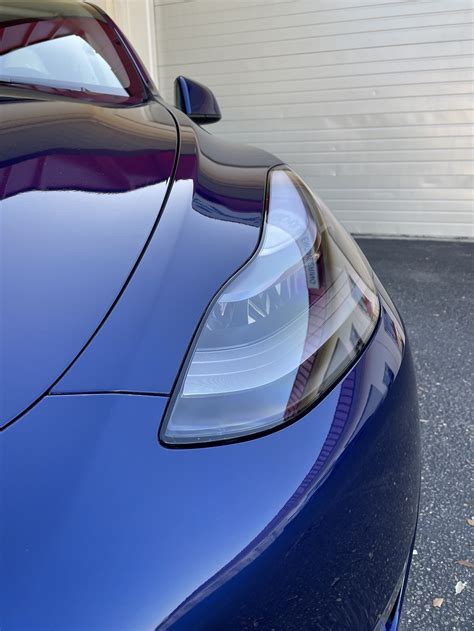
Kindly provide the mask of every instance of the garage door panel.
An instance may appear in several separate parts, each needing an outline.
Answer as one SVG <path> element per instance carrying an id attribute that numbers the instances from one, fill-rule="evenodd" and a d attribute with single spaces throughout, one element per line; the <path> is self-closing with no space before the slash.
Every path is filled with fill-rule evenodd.
<path id="1" fill-rule="evenodd" d="M 424 188 L 420 186 L 416 188 L 360 188 L 319 188 L 319 192 L 322 197 L 332 205 L 337 202 L 348 203 L 360 208 L 364 208 L 366 202 L 376 201 L 378 203 L 383 200 L 392 201 L 402 204 L 408 200 L 414 202 L 425 203 L 425 201 L 446 204 L 453 208 L 457 206 L 456 202 L 466 202 L 467 207 L 472 209 L 474 201 L 474 191 L 468 188 Z M 387 211 L 391 206 L 387 203 Z M 385 209 L 385 203 L 381 206 Z"/>
<path id="2" fill-rule="evenodd" d="M 422 109 L 418 112 L 412 111 L 379 112 L 376 118 L 373 111 L 362 114 L 343 114 L 335 115 L 325 114 L 306 116 L 287 117 L 284 121 L 284 125 L 287 131 L 297 131 L 310 132 L 316 129 L 341 130 L 358 128 L 365 135 L 367 128 L 407 127 L 408 126 L 447 124 L 452 122 L 474 124 L 474 113 L 472 109 L 439 109 Z M 241 142 L 253 142 L 251 132 L 259 132 L 268 131 L 275 137 L 275 130 L 280 125 L 281 115 L 280 120 L 269 118 L 240 119 L 235 121 L 225 120 L 215 126 L 215 130 L 229 136 L 229 139 Z M 437 105 L 433 103 L 433 108 Z"/>
<path id="3" fill-rule="evenodd" d="M 391 0 L 387 2 L 376 0 L 362 0 L 355 2 L 336 0 L 309 0 L 302 2 L 295 0 L 281 2 L 274 0 L 248 2 L 240 0 L 237 8 L 234 3 L 219 2 L 218 7 L 216 0 L 172 0 L 155 0 L 157 11 L 157 19 L 165 20 L 172 37 L 175 30 L 189 29 L 188 36 L 193 36 L 193 29 L 199 26 L 199 33 L 210 35 L 218 29 L 230 32 L 252 29 L 279 28 L 287 26 L 296 26 L 308 24 L 316 24 L 359 20 L 363 21 L 380 18 L 389 18 L 393 16 L 413 15 L 457 9 L 464 10 L 472 8 L 469 0 L 458 0 L 453 7 L 446 8 L 446 0 L 428 0 L 421 10 L 416 2 L 407 2 L 403 0 Z"/>
<path id="4" fill-rule="evenodd" d="M 188 51 L 179 49 L 173 54 L 173 66 L 186 64 L 195 65 L 202 63 L 216 63 L 216 59 L 222 62 L 238 63 L 256 59 L 274 59 L 283 64 L 282 49 L 284 45 L 285 56 L 290 58 L 303 55 L 308 56 L 317 54 L 330 53 L 336 56 L 348 51 L 369 50 L 376 54 L 380 48 L 389 48 L 395 46 L 403 46 L 427 44 L 431 45 L 446 42 L 459 42 L 466 38 L 466 24 L 456 24 L 456 25 L 425 28 L 359 33 L 355 34 L 293 39 L 281 41 L 261 42 L 231 46 L 219 46 Z M 168 65 L 167 59 L 165 54 L 163 64 Z"/>
<path id="5" fill-rule="evenodd" d="M 464 149 L 473 149 L 474 143 L 474 138 L 463 136 L 446 138 L 442 136 L 438 137 L 425 136 L 420 138 L 397 138 L 346 140 L 304 140 L 292 142 L 261 142 L 260 145 L 275 153 L 285 153 L 285 157 L 291 157 L 295 155 L 303 157 L 308 154 L 316 156 L 319 160 L 325 155 L 332 156 L 342 154 L 348 156 L 348 160 L 354 154 L 353 158 L 358 161 L 361 155 L 365 154 L 377 156 L 385 152 L 396 152 L 397 156 L 401 152 L 415 152 L 419 155 L 428 151 L 439 151 L 442 159 L 446 159 L 444 151 Z M 459 154 L 465 158 L 465 151 Z"/>
<path id="6" fill-rule="evenodd" d="M 299 171 L 305 181 L 326 199 L 328 187 L 333 191 L 353 190 L 384 190 L 389 189 L 402 191 L 406 189 L 430 189 L 436 191 L 440 188 L 447 189 L 456 181 L 455 189 L 464 189 L 471 191 L 474 186 L 474 176 L 470 175 L 459 176 L 454 180 L 451 175 L 430 175 L 421 177 L 417 175 L 410 175 L 388 174 L 376 176 L 369 172 L 363 175 L 357 174 L 338 176 L 317 175 L 312 168 L 302 167 Z"/>
<path id="7" fill-rule="evenodd" d="M 390 35 L 397 36 L 396 31 L 405 30 L 407 33 L 416 29 L 431 29 L 435 27 L 444 27 L 448 25 L 462 25 L 473 19 L 473 13 L 471 9 L 452 11 L 441 11 L 416 15 L 384 17 L 376 19 L 361 19 L 355 20 L 347 19 L 325 23 L 318 22 L 312 23 L 307 22 L 293 27 L 286 25 L 279 28 L 264 26 L 258 29 L 255 24 L 245 30 L 233 33 L 227 31 L 227 24 L 217 33 L 212 33 L 212 36 L 202 34 L 198 36 L 178 32 L 176 37 L 167 40 L 163 53 L 171 52 L 183 54 L 189 52 L 216 51 L 223 51 L 228 48 L 279 42 L 292 42 L 304 40 L 308 40 L 324 42 L 325 38 L 345 36 L 372 37 L 379 34 L 383 38 Z"/>
<path id="8" fill-rule="evenodd" d="M 448 82 L 444 81 L 428 83 L 409 84 L 409 85 L 400 84 L 392 86 L 371 87 L 355 89 L 354 88 L 293 92 L 277 92 L 269 95 L 256 92 L 245 95 L 247 107 L 253 107 L 263 110 L 270 100 L 272 105 L 294 105 L 330 103 L 345 101 L 353 103 L 357 101 L 374 102 L 384 99 L 398 99 L 410 97 L 443 96 L 473 95 L 474 85 L 471 81 L 453 81 Z M 228 112 L 241 109 L 239 105 L 234 105 L 235 99 L 229 96 L 219 98 L 220 107 Z"/>
<path id="9" fill-rule="evenodd" d="M 466 65 L 462 67 L 463 61 L 453 58 L 450 68 L 443 69 L 415 70 L 411 68 L 412 63 L 409 64 L 410 69 L 403 70 L 397 65 L 398 70 L 384 72 L 379 68 L 377 73 L 357 74 L 350 74 L 332 77 L 306 77 L 306 79 L 288 79 L 283 85 L 277 81 L 271 80 L 260 82 L 256 91 L 256 84 L 243 75 L 240 84 L 239 98 L 244 97 L 251 102 L 250 96 L 259 99 L 274 100 L 276 95 L 289 95 L 310 94 L 312 99 L 320 97 L 313 92 L 323 92 L 331 90 L 360 90 L 364 88 L 374 89 L 383 87 L 402 86 L 442 85 L 447 90 L 454 91 L 450 84 L 460 82 L 474 82 L 474 69 L 469 65 L 469 61 L 465 61 Z M 214 90 L 219 99 L 220 104 L 225 107 L 235 102 L 235 80 L 226 84 L 214 86 Z"/>

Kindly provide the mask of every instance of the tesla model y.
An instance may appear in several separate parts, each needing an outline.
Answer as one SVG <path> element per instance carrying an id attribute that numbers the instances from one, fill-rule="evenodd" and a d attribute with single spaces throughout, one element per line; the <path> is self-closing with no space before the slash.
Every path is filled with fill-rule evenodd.
<path id="1" fill-rule="evenodd" d="M 417 522 L 420 472 L 416 385 L 408 342 L 400 315 L 355 242 L 306 183 L 277 157 L 255 148 L 229 144 L 203 128 L 221 117 L 216 99 L 208 88 L 183 76 L 177 77 L 175 104 L 165 102 L 126 37 L 102 10 L 86 2 L 67 0 L 2 0 L 0 7 L 0 490 L 0 626 L 2 630 L 261 629 L 396 630 Z"/>

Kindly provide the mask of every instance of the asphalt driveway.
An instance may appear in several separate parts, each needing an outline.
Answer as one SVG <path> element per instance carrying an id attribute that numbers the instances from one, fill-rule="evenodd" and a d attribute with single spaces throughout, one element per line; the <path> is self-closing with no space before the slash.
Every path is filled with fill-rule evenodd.
<path id="1" fill-rule="evenodd" d="M 474 516 L 472 474 L 473 457 L 472 446 L 474 313 L 474 243 L 419 240 L 373 239 L 359 239 L 359 244 L 398 306 L 406 325 L 417 369 L 422 445 L 422 485 L 421 508 L 414 560 L 408 586 L 401 626 L 401 631 L 464 630 L 474 628 L 474 569 L 468 565 L 474 563 L 473 542 L 474 528 L 467 521 Z M 443 599 L 441 606 L 433 606 L 434 598 Z"/>

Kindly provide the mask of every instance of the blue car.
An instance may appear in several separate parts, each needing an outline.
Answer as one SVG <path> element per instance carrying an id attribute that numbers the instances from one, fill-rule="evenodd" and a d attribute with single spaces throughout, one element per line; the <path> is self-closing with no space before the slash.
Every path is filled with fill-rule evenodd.
<path id="1" fill-rule="evenodd" d="M 228 144 L 202 128 L 222 116 L 210 90 L 183 76 L 176 80 L 176 106 L 165 103 L 125 36 L 100 8 L 70 0 L 2 0 L 0 11 L 0 250 L 0 627 L 3 631 L 176 629 L 181 630 L 376 630 L 397 629 L 417 522 L 420 479 L 419 441 L 415 377 L 405 330 L 397 310 L 355 242 L 299 176 L 276 157 L 256 148 Z"/>

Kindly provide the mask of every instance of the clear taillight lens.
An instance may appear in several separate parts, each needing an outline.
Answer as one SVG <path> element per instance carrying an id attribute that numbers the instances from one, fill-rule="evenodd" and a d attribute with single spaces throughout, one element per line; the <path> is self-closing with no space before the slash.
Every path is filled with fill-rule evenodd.
<path id="1" fill-rule="evenodd" d="M 160 434 L 161 441 L 170 445 L 202 444 L 227 441 L 265 432 L 295 419 L 321 398 L 354 361 L 373 332 L 379 313 L 379 304 L 370 273 L 356 244 L 319 200 L 315 198 L 300 178 L 286 167 L 270 170 L 268 207 L 262 241 L 258 251 L 251 260 L 215 297 L 198 331 L 167 411 Z"/>

